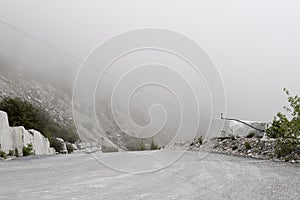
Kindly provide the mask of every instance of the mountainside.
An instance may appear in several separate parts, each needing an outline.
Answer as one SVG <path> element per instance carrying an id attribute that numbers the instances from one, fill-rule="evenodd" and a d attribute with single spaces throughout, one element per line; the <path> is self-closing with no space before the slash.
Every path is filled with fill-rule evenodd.
<path id="1" fill-rule="evenodd" d="M 36 81 L 32 80 L 24 79 L 22 75 L 15 76 L 8 74 L 2 74 L 0 77 L 0 99 L 7 97 L 18 97 L 40 107 L 49 113 L 52 118 L 56 121 L 61 124 L 65 124 L 70 120 L 72 120 L 71 99 L 68 95 L 57 89 L 48 84 L 49 85 L 43 85 Z"/>
<path id="2" fill-rule="evenodd" d="M 95 142 L 101 145 L 104 151 L 127 150 L 140 150 L 142 145 L 149 149 L 150 146 L 153 141 L 152 138 L 148 138 L 144 139 L 133 137 L 121 130 L 114 120 L 111 112 L 109 103 L 106 101 L 98 101 L 96 112 L 98 119 L 99 125 L 92 120 L 90 113 L 94 111 L 92 106 L 82 105 L 78 106 L 79 110 L 72 111 L 72 99 L 70 94 L 49 84 L 43 84 L 34 80 L 30 80 L 21 75 L 12 75 L 8 73 L 2 73 L 0 76 L 0 99 L 7 97 L 18 97 L 40 107 L 49 113 L 52 118 L 61 125 L 65 125 L 69 122 L 73 120 L 73 115 L 80 118 L 80 124 L 76 124 L 77 130 L 82 141 L 83 142 Z M 218 119 L 214 119 L 210 129 L 205 138 L 233 135 L 239 135 L 246 136 L 252 129 L 245 125 L 227 121 L 223 125 L 223 120 Z M 167 134 L 162 134 L 159 139 L 154 137 L 154 142 L 160 146 L 164 146 L 168 144 L 168 139 Z M 264 129 L 266 124 L 258 122 L 251 122 L 252 125 L 261 129 Z M 171 132 L 169 129 L 165 133 Z"/>
<path id="3" fill-rule="evenodd" d="M 13 98 L 17 97 L 27 101 L 43 109 L 57 122 L 61 125 L 67 125 L 68 122 L 73 121 L 72 100 L 71 95 L 61 89 L 59 89 L 50 84 L 43 84 L 37 81 L 27 78 L 20 74 L 18 75 L 13 75 L 9 73 L 2 73 L 0 76 L 0 100 L 7 97 Z M 94 142 L 99 143 L 102 147 L 103 151 L 130 150 L 139 150 L 141 143 L 145 143 L 146 147 L 150 145 L 152 141 L 151 139 L 146 139 L 142 140 L 131 136 L 123 132 L 114 121 L 108 111 L 106 103 L 102 102 L 100 106 L 102 109 L 97 110 L 97 115 L 100 116 L 101 125 L 100 129 L 94 127 L 97 126 L 87 114 L 86 116 L 84 111 L 77 110 L 73 111 L 76 116 L 80 116 L 82 124 L 76 124 L 79 135 L 84 142 Z M 81 106 L 82 109 L 86 109 L 86 106 Z"/>
<path id="4" fill-rule="evenodd" d="M 71 96 L 62 90 L 56 88 L 49 84 L 42 84 L 34 80 L 29 80 L 21 75 L 12 75 L 8 73 L 2 73 L 0 76 L 0 99 L 8 97 L 12 98 L 17 97 L 27 101 L 34 105 L 39 107 L 46 111 L 53 119 L 61 125 L 67 125 L 67 123 L 73 120 L 72 105 L 72 101 Z M 118 147 L 111 142 L 103 133 L 96 132 L 91 128 L 80 124 L 77 127 L 79 133 L 86 133 L 89 135 L 98 135 L 97 140 L 92 139 L 84 142 L 97 142 L 102 146 L 104 151 L 108 149 L 109 151 L 119 149 L 123 147 Z M 85 121 L 90 122 L 90 119 L 86 118 Z M 79 111 L 75 111 L 75 115 L 79 113 Z"/>

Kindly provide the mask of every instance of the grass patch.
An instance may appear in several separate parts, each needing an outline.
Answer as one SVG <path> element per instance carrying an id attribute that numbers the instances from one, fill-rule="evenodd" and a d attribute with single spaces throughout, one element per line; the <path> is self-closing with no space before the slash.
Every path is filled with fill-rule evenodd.
<path id="1" fill-rule="evenodd" d="M 246 149 L 249 150 L 251 149 L 251 145 L 250 142 L 246 141 L 244 144 Z"/>
<path id="2" fill-rule="evenodd" d="M 255 132 L 251 131 L 246 137 L 247 138 L 253 138 L 255 136 Z"/>

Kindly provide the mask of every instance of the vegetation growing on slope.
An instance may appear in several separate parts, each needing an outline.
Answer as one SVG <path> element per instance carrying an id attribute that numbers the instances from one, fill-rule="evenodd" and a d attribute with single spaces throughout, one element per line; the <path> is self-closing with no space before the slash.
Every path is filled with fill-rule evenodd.
<path id="1" fill-rule="evenodd" d="M 158 145 L 155 143 L 153 139 L 152 139 L 151 143 L 150 150 L 155 150 L 159 149 Z"/>
<path id="2" fill-rule="evenodd" d="M 145 145 L 143 140 L 142 138 L 140 145 L 140 151 L 145 151 L 146 150 Z"/>
<path id="3" fill-rule="evenodd" d="M 61 125 L 52 119 L 48 113 L 44 110 L 39 107 L 35 106 L 29 102 L 23 100 L 19 98 L 6 98 L 0 101 L 0 110 L 4 111 L 8 114 L 8 118 L 10 126 L 23 126 L 27 129 L 34 129 L 40 132 L 49 139 L 51 147 L 56 147 L 54 138 L 58 137 L 63 139 L 68 142 L 72 143 L 76 142 L 79 138 L 73 123 L 69 122 L 65 125 Z"/>
<path id="4" fill-rule="evenodd" d="M 288 97 L 289 106 L 285 106 L 284 109 L 286 111 L 287 115 L 280 112 L 274 117 L 273 121 L 270 126 L 267 130 L 267 135 L 272 138 L 277 138 L 279 139 L 276 145 L 275 150 L 277 157 L 282 157 L 291 156 L 290 160 L 292 159 L 294 151 L 296 151 L 299 144 L 300 130 L 300 97 L 297 95 L 291 96 L 289 91 L 285 87 L 284 91 Z"/>
<path id="5" fill-rule="evenodd" d="M 246 149 L 249 150 L 251 149 L 251 145 L 250 142 L 246 141 L 244 144 Z"/>
<path id="6" fill-rule="evenodd" d="M 267 133 L 269 137 L 274 138 L 289 138 L 297 140 L 300 135 L 300 97 L 296 95 L 297 96 L 290 96 L 289 90 L 285 89 L 284 88 L 284 91 L 288 97 L 288 101 L 290 105 L 284 107 L 284 110 L 290 115 L 289 118 L 284 114 L 280 112 L 278 113 L 277 114 L 273 121 L 271 125 L 267 130 Z"/>

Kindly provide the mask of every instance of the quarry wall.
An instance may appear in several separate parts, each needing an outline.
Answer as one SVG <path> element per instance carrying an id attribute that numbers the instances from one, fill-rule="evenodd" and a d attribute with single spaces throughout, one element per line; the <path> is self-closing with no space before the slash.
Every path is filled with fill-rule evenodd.
<path id="1" fill-rule="evenodd" d="M 17 127 L 10 127 L 9 125 L 7 113 L 0 111 L 0 150 L 8 154 L 10 150 L 11 151 L 15 152 L 16 148 L 18 151 L 19 156 L 22 156 L 22 153 L 23 147 L 29 145 L 27 144 L 32 144 L 33 150 L 35 155 L 45 155 L 54 154 L 55 152 L 53 148 L 50 148 L 50 144 L 48 139 L 45 137 L 39 132 L 35 130 L 25 130 L 25 128 L 21 126 Z"/>

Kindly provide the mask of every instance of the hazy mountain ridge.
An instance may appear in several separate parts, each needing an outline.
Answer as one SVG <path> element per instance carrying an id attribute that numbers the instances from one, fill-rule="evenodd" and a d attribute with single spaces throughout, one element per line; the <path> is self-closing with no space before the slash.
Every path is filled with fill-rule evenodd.
<path id="1" fill-rule="evenodd" d="M 40 107 L 49 113 L 52 118 L 60 124 L 64 125 L 70 120 L 72 120 L 72 114 L 71 99 L 68 95 L 63 93 L 62 91 L 57 89 L 53 87 L 49 84 L 43 85 L 37 81 L 25 79 L 22 75 L 15 76 L 7 73 L 0 76 L 0 99 L 7 97 L 17 97 L 27 101 L 35 105 Z"/>
<path id="2" fill-rule="evenodd" d="M 18 97 L 46 110 L 55 121 L 62 125 L 66 125 L 69 121 L 73 120 L 72 99 L 70 95 L 61 90 L 56 88 L 50 84 L 43 84 L 34 80 L 26 78 L 22 75 L 13 75 L 9 73 L 2 73 L 0 76 L 0 99 L 8 97 Z M 133 138 L 124 134 L 120 130 L 116 123 L 109 116 L 106 112 L 101 114 L 101 123 L 103 130 L 99 131 L 96 126 L 89 117 L 82 112 L 78 111 L 75 111 L 75 115 L 80 117 L 87 123 L 83 123 L 77 126 L 78 132 L 89 137 L 81 138 L 87 141 L 84 142 L 89 142 L 94 141 L 109 149 L 112 148 L 127 150 L 131 148 L 133 143 L 134 149 L 138 148 L 141 140 L 137 138 Z M 80 108 L 84 109 L 85 105 Z"/>

